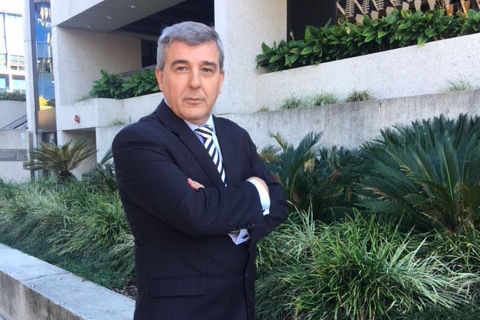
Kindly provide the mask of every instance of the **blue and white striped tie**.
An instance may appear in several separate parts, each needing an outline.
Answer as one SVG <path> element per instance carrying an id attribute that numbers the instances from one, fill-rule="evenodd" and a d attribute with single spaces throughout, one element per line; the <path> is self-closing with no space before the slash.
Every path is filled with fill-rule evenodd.
<path id="1" fill-rule="evenodd" d="M 196 129 L 195 128 L 195 132 L 201 136 L 204 140 L 204 146 L 210 156 L 220 175 L 222 182 L 226 183 L 225 171 L 223 167 L 223 164 L 221 160 L 219 152 L 213 140 L 213 130 L 209 125 L 205 125 Z"/>
<path id="2" fill-rule="evenodd" d="M 226 179 L 225 172 L 222 161 L 221 161 L 219 152 L 213 140 L 213 130 L 209 125 L 205 125 L 196 129 L 195 128 L 195 132 L 204 139 L 204 146 L 211 158 L 219 173 L 223 183 L 226 185 Z M 228 233 L 233 242 L 237 245 L 244 243 L 250 239 L 249 233 L 247 229 L 242 229 L 240 230 L 232 231 Z"/>

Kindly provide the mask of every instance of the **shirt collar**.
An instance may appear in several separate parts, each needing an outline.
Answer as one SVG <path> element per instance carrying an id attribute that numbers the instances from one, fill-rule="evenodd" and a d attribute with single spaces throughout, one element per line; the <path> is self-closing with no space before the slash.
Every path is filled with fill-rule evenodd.
<path id="1" fill-rule="evenodd" d="M 215 128 L 212 114 L 210 114 L 209 117 L 205 123 L 201 125 L 197 125 L 190 122 L 182 119 L 188 126 L 192 131 L 193 131 L 198 128 L 205 125 L 209 125 L 212 129 L 212 130 L 215 134 Z M 170 107 L 165 98 L 164 100 L 165 104 L 170 108 Z"/>
<path id="2" fill-rule="evenodd" d="M 186 120 L 183 120 L 188 126 L 193 132 L 196 129 L 205 125 L 209 125 L 212 129 L 212 130 L 215 134 L 215 128 L 213 120 L 213 117 L 211 113 L 209 117 L 207 120 L 204 124 L 200 125 L 194 124 Z"/>

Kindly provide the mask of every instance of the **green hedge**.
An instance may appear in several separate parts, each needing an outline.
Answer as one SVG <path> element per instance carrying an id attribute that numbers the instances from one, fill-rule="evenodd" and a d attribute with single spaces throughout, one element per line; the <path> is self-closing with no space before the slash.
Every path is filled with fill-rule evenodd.
<path id="1" fill-rule="evenodd" d="M 437 9 L 429 12 L 402 10 L 395 10 L 387 16 L 377 19 L 372 19 L 365 15 L 363 24 L 357 24 L 346 21 L 338 25 L 329 24 L 319 28 L 311 26 L 305 29 L 305 39 L 299 40 L 294 39 L 287 41 L 283 40 L 270 46 L 264 43 L 262 45 L 262 53 L 257 56 L 257 67 L 262 67 L 270 71 L 277 71 L 352 57 L 413 45 L 420 45 L 433 41 L 480 32 L 480 12 L 469 10 L 466 15 L 459 14 L 455 15 L 446 15 L 444 10 Z"/>

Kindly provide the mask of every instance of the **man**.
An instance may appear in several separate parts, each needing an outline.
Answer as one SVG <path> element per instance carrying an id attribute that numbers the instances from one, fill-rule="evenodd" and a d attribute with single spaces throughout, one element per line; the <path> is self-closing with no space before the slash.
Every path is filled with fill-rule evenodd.
<path id="1" fill-rule="evenodd" d="M 135 241 L 135 258 L 138 293 L 135 314 L 135 320 L 237 320 L 254 319 L 255 243 L 286 219 L 288 207 L 281 186 L 276 183 L 257 155 L 256 148 L 246 131 L 231 121 L 212 115 L 213 106 L 220 92 L 224 77 L 222 44 L 214 29 L 200 23 L 184 22 L 164 29 L 158 43 L 156 78 L 165 98 L 152 114 L 123 129 L 115 138 L 112 146 L 120 195 Z M 211 129 L 213 137 L 204 134 Z M 212 160 L 210 153 L 217 159 Z"/>

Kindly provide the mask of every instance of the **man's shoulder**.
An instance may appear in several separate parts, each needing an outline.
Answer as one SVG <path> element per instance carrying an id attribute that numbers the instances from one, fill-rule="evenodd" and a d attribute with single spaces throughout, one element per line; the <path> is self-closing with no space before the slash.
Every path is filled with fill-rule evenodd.
<path id="1" fill-rule="evenodd" d="M 156 117 L 152 112 L 152 114 L 145 116 L 141 118 L 136 122 L 127 125 L 121 129 L 119 131 L 114 137 L 113 144 L 116 142 L 121 141 L 149 139 L 154 136 L 162 136 L 161 132 L 165 129 L 162 124 Z"/>
<path id="2" fill-rule="evenodd" d="M 238 124 L 230 119 L 219 116 L 214 116 L 215 126 L 218 127 L 218 126 L 229 129 L 230 130 L 236 130 L 244 132 L 246 132 L 247 131 Z"/>

